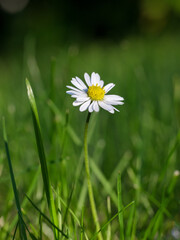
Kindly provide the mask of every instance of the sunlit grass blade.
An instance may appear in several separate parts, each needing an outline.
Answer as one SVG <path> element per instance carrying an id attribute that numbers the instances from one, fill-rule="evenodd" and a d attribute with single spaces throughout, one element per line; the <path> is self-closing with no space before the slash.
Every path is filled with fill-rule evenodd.
<path id="1" fill-rule="evenodd" d="M 118 200 L 118 213 L 122 208 L 123 210 L 122 196 L 122 192 L 121 181 L 121 177 L 120 172 L 118 175 L 117 184 Z M 123 212 L 122 212 L 118 214 L 120 229 L 120 240 L 124 240 L 124 225 L 123 216 Z"/>
<path id="2" fill-rule="evenodd" d="M 143 240 L 149 239 L 150 236 L 151 238 L 151 233 L 153 226 L 158 218 L 159 214 L 160 214 L 160 210 L 159 209 L 153 218 L 152 218 L 146 230 L 144 235 Z"/>
<path id="3" fill-rule="evenodd" d="M 16 185 L 16 183 L 13 170 L 10 154 L 9 149 L 7 137 L 5 122 L 5 120 L 3 117 L 3 135 L 5 146 L 6 153 L 8 161 L 9 168 L 11 180 L 12 185 L 15 199 L 15 201 L 18 212 L 19 223 L 20 235 L 21 240 L 27 240 L 26 232 L 25 227 L 23 221 L 21 208 L 20 203 L 18 192 Z"/>
<path id="4" fill-rule="evenodd" d="M 41 170 L 44 186 L 45 191 L 48 205 L 51 216 L 52 221 L 57 227 L 58 225 L 58 220 L 55 207 L 52 191 L 51 186 L 47 165 L 44 148 L 41 131 L 40 123 L 38 113 L 34 96 L 32 89 L 28 80 L 26 79 L 27 92 L 31 108 L 32 115 L 35 133 L 36 138 L 36 142 L 39 156 L 41 166 Z M 56 233 L 55 231 L 55 237 L 56 235 L 57 231 Z"/>
<path id="5" fill-rule="evenodd" d="M 30 198 L 26 195 L 27 198 L 32 205 L 41 215 L 47 222 L 51 225 L 60 233 L 66 238 L 68 238 L 68 236 L 63 232 L 61 232 L 63 231 L 59 229 L 47 216 L 34 204 Z"/>
<path id="6" fill-rule="evenodd" d="M 62 209 L 60 197 L 60 191 L 61 193 L 60 188 L 60 183 L 58 183 L 57 190 L 57 200 L 58 212 L 58 216 L 59 228 L 62 229 Z"/>
<path id="7" fill-rule="evenodd" d="M 76 215 L 69 206 L 69 209 L 67 206 L 67 205 L 63 199 L 59 196 L 60 202 L 61 200 L 62 205 L 64 205 L 66 209 L 68 209 L 69 213 L 71 214 L 73 218 L 80 228 L 82 228 L 81 222 L 80 221 Z M 85 229 L 83 229 L 84 233 L 85 239 L 88 240 L 87 233 L 86 235 Z"/>
<path id="8" fill-rule="evenodd" d="M 134 201 L 133 201 L 127 205 L 122 209 L 118 212 L 109 220 L 101 227 L 102 228 L 98 230 L 100 231 L 98 231 L 94 234 L 92 238 L 89 239 L 92 240 L 96 238 L 99 233 L 100 232 L 104 230 L 108 225 L 109 224 L 122 212 L 124 211 L 133 204 L 134 204 Z"/>
<path id="9" fill-rule="evenodd" d="M 110 218 L 111 214 L 111 200 L 109 195 L 107 198 L 107 206 L 108 218 Z M 111 240 L 111 225 L 109 222 L 107 230 L 107 240 Z"/>
<path id="10" fill-rule="evenodd" d="M 132 208 L 131 206 L 129 217 L 127 222 L 126 235 L 127 239 L 130 239 L 131 234 L 132 230 L 133 223 L 135 211 L 136 204 L 133 204 Z"/>

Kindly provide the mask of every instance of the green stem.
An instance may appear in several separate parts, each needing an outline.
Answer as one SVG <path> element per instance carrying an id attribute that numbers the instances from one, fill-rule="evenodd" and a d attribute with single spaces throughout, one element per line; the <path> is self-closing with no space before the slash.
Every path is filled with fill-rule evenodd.
<path id="1" fill-rule="evenodd" d="M 94 198 L 93 190 L 90 175 L 90 170 L 89 166 L 88 151 L 87 140 L 88 126 L 91 114 L 91 113 L 88 112 L 88 115 L 86 120 L 84 136 L 84 147 L 85 163 L 86 175 L 87 179 L 88 189 L 90 203 L 92 214 L 96 228 L 97 233 L 100 230 L 100 226 L 98 217 L 95 203 Z M 98 235 L 98 239 L 101 240 L 103 239 L 101 232 L 101 230 Z"/>

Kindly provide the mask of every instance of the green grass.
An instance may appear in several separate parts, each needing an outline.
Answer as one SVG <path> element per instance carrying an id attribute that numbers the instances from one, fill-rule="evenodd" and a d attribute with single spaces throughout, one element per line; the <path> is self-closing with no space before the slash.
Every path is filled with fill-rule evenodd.
<path id="1" fill-rule="evenodd" d="M 0 116 L 6 116 L 6 130 L 8 138 L 8 150 L 10 154 L 14 177 L 13 183 L 18 189 L 14 192 L 11 184 L 13 173 L 9 172 L 7 151 L 4 147 L 3 131 L 1 127 L 0 152 L 0 239 L 17 239 L 21 239 L 21 232 L 17 226 L 18 219 L 25 228 L 28 239 L 78 239 L 96 239 L 97 233 L 94 226 L 89 203 L 83 155 L 83 139 L 84 129 L 87 113 L 80 113 L 77 107 L 72 107 L 72 99 L 64 92 L 72 77 L 77 76 L 83 78 L 84 72 L 98 72 L 106 83 L 113 82 L 117 85 L 111 90 L 111 94 L 117 94 L 125 98 L 125 104 L 119 107 L 120 113 L 111 114 L 102 110 L 98 113 L 92 113 L 88 134 L 90 169 L 95 201 L 100 222 L 103 239 L 111 240 L 160 239 L 179 239 L 172 236 L 172 232 L 176 230 L 180 233 L 180 197 L 179 164 L 180 150 L 179 146 L 180 138 L 180 70 L 179 66 L 180 56 L 180 35 L 166 35 L 156 39 L 144 38 L 129 38 L 118 43 L 106 42 L 97 42 L 80 45 L 74 44 L 65 47 L 59 46 L 50 46 L 45 50 L 42 45 L 37 50 L 33 39 L 27 38 L 20 56 L 15 51 L 6 57 L 0 57 L 0 73 L 1 83 L 0 106 Z M 28 99 L 25 80 L 27 76 L 34 92 L 35 100 Z M 22 212 L 16 210 L 17 200 Z M 37 108 L 33 108 L 34 100 Z"/>

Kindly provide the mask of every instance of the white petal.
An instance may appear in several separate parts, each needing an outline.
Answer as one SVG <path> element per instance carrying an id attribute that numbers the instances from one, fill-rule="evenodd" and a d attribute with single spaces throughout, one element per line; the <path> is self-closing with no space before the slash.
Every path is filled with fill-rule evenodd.
<path id="1" fill-rule="evenodd" d="M 95 102 L 94 100 L 93 104 L 93 108 L 95 112 L 99 112 L 99 106 L 96 100 Z"/>
<path id="2" fill-rule="evenodd" d="M 93 112 L 93 101 L 89 106 L 88 110 L 89 112 Z"/>
<path id="3" fill-rule="evenodd" d="M 100 76 L 97 72 L 95 75 L 96 75 L 96 82 L 100 87 Z"/>
<path id="4" fill-rule="evenodd" d="M 90 99 L 89 98 L 87 95 L 87 94 L 82 95 L 84 94 L 75 94 L 70 96 L 73 98 L 81 99 L 80 102 L 82 99 L 86 100 Z M 87 98 L 88 98 L 89 99 L 87 99 Z"/>
<path id="5" fill-rule="evenodd" d="M 112 114 L 114 114 L 114 109 L 110 110 L 112 111 L 108 111 Z"/>
<path id="6" fill-rule="evenodd" d="M 91 102 L 91 100 L 88 100 L 88 101 L 82 104 L 79 109 L 81 112 L 85 111 L 89 106 Z"/>
<path id="7" fill-rule="evenodd" d="M 84 102 L 89 100 L 90 98 L 87 96 L 78 96 L 76 100 L 79 101 L 84 101 Z"/>
<path id="8" fill-rule="evenodd" d="M 114 106 L 113 109 L 117 111 L 118 112 L 120 111 L 116 108 Z"/>
<path id="9" fill-rule="evenodd" d="M 80 92 L 85 92 L 83 91 L 78 89 L 72 86 L 65 86 L 68 88 L 75 91 Z"/>
<path id="10" fill-rule="evenodd" d="M 100 84 L 100 86 L 102 89 L 104 85 L 104 81 L 102 80 L 101 80 L 99 86 Z"/>
<path id="11" fill-rule="evenodd" d="M 112 112 L 113 108 L 112 106 L 107 104 L 102 101 L 98 101 L 99 106 L 106 110 L 110 112 L 111 110 Z"/>
<path id="12" fill-rule="evenodd" d="M 85 90 L 84 89 L 78 82 L 75 78 L 72 78 L 71 83 L 76 87 L 81 90 Z"/>
<path id="13" fill-rule="evenodd" d="M 83 88 L 83 89 L 87 89 L 87 87 L 82 80 L 78 77 L 76 77 L 76 79 L 78 82 Z"/>
<path id="14" fill-rule="evenodd" d="M 73 102 L 73 106 L 78 106 L 84 103 L 84 101 L 77 101 L 77 100 Z"/>
<path id="15" fill-rule="evenodd" d="M 104 98 L 105 100 L 116 101 L 122 101 L 125 99 L 123 97 L 116 95 L 105 95 Z"/>
<path id="16" fill-rule="evenodd" d="M 79 96 L 84 95 L 88 95 L 85 93 L 71 90 L 69 90 L 65 92 L 68 94 L 73 95 L 81 95 Z"/>
<path id="17" fill-rule="evenodd" d="M 96 85 L 96 84 L 100 85 L 99 82 L 98 77 L 99 75 L 98 73 L 98 76 L 96 75 L 97 73 L 93 72 L 91 75 L 91 81 L 92 85 Z"/>
<path id="18" fill-rule="evenodd" d="M 123 105 L 124 103 L 125 102 L 115 101 L 111 101 L 104 99 L 103 100 L 104 102 L 110 105 Z"/>
<path id="19" fill-rule="evenodd" d="M 108 84 L 104 87 L 105 93 L 109 92 L 115 85 L 116 84 L 110 83 Z"/>
<path id="20" fill-rule="evenodd" d="M 93 85 L 91 84 L 91 80 L 89 74 L 85 73 L 84 76 L 84 78 L 88 86 L 89 86 Z"/>
<path id="21" fill-rule="evenodd" d="M 91 81 L 92 85 L 96 85 L 96 75 L 94 71 L 91 75 Z"/>

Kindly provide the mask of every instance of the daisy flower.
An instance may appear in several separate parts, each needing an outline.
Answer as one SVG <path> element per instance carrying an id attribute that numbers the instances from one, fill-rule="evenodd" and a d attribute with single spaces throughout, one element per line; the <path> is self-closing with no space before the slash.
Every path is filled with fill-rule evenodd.
<path id="1" fill-rule="evenodd" d="M 88 109 L 89 112 L 99 112 L 100 107 L 106 110 L 111 113 L 113 113 L 116 111 L 120 111 L 113 106 L 114 105 L 122 105 L 125 103 L 123 102 L 124 98 L 123 97 L 116 95 L 105 95 L 116 85 L 112 83 L 110 83 L 104 86 L 104 81 L 100 79 L 100 77 L 98 73 L 93 72 L 90 77 L 86 72 L 84 75 L 84 77 L 86 84 L 78 77 L 72 78 L 71 83 L 75 86 L 67 86 L 70 90 L 66 91 L 66 93 L 70 94 L 72 98 L 73 98 L 77 99 L 73 102 L 73 106 L 80 106 L 79 110 L 82 112 Z"/>

